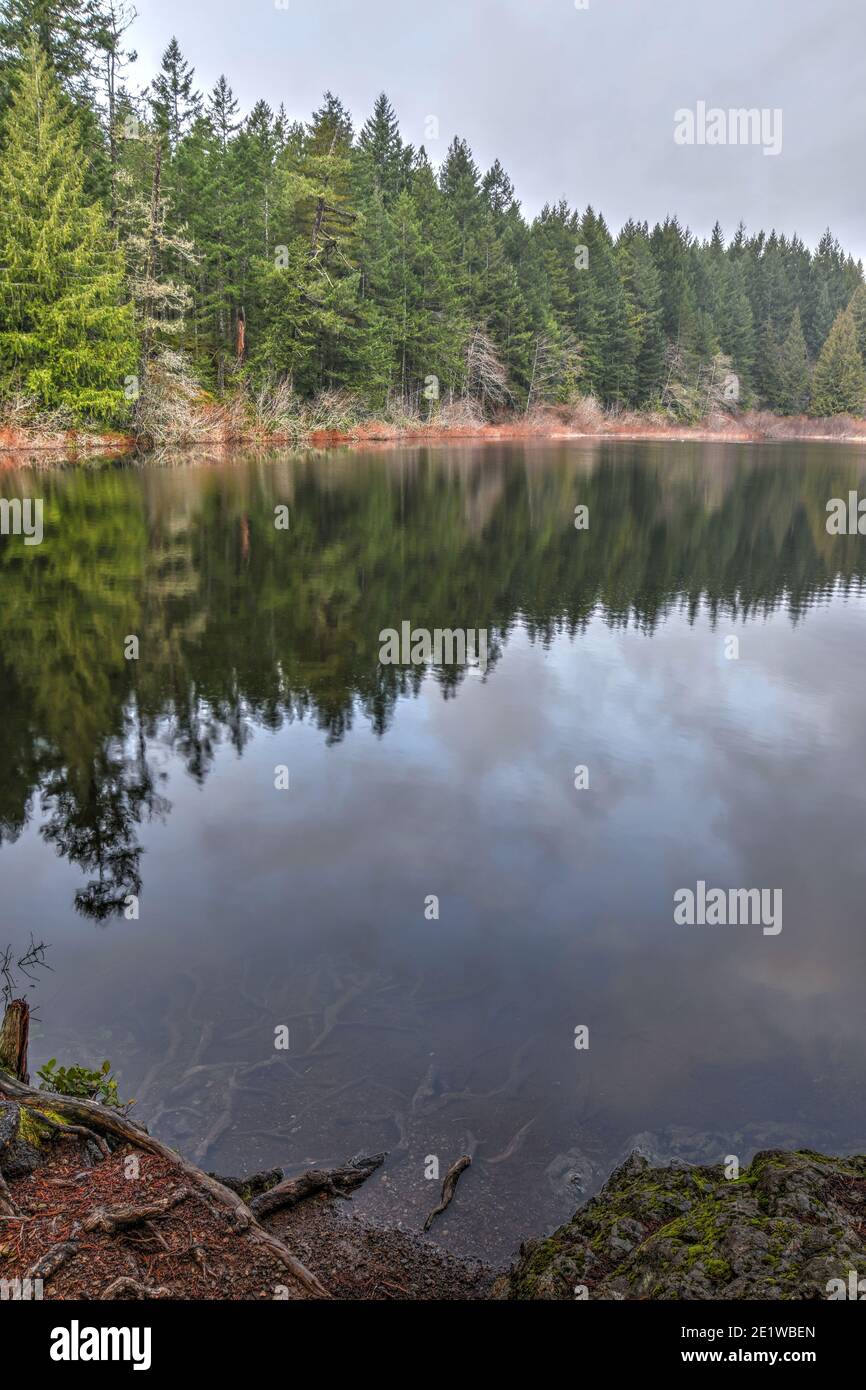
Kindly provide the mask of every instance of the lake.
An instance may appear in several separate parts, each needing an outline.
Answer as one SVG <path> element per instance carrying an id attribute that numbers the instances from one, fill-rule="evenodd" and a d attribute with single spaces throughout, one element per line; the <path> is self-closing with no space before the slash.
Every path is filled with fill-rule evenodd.
<path id="1" fill-rule="evenodd" d="M 2 474 L 2 496 L 44 499 L 43 543 L 0 536 L 0 944 L 45 940 L 52 972 L 39 975 L 30 1064 L 112 1061 L 137 1118 L 208 1169 L 231 1175 L 277 1165 L 296 1171 L 387 1148 L 388 1162 L 354 1199 L 355 1210 L 417 1230 L 439 1194 L 431 1173 L 471 1148 L 476 1159 L 432 1237 L 454 1250 L 498 1260 L 568 1216 L 636 1142 L 653 1158 L 711 1162 L 781 1145 L 864 1152 L 866 816 L 866 538 L 826 533 L 827 502 L 865 484 L 866 450 L 841 444 L 730 445 L 589 440 L 270 453 Z M 407 621 L 416 629 L 482 629 L 489 637 L 487 668 L 381 663 L 381 632 Z M 674 893 L 695 887 L 779 890 L 782 929 L 675 922 Z"/>

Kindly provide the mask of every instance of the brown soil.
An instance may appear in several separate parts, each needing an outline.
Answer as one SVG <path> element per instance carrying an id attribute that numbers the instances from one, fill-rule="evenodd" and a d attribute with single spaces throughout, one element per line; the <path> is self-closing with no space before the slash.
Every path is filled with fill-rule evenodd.
<path id="1" fill-rule="evenodd" d="M 43 1281 L 44 1300 L 101 1299 L 117 1278 L 132 1279 L 166 1297 L 184 1300 L 267 1300 L 304 1297 L 277 1258 L 266 1248 L 249 1243 L 233 1225 L 230 1215 L 193 1189 L 165 1214 L 113 1233 L 97 1230 L 82 1234 L 82 1223 L 96 1208 L 149 1204 L 172 1196 L 185 1186 L 182 1173 L 158 1154 L 136 1152 L 140 1175 L 131 1182 L 123 1164 L 135 1150 L 126 1144 L 91 1166 L 77 1146 L 55 1144 L 47 1160 L 32 1174 L 9 1182 L 9 1192 L 19 1214 L 0 1219 L 0 1279 L 22 1278 L 52 1248 L 73 1237 L 79 1245 L 75 1254 Z M 346 1213 L 349 1203 L 318 1195 L 262 1220 L 321 1281 L 333 1298 L 344 1300 L 435 1299 L 462 1300 L 488 1297 L 497 1271 L 457 1260 L 406 1231 L 378 1229 Z M 141 1297 L 132 1291 L 113 1296 Z"/>
<path id="2" fill-rule="evenodd" d="M 478 1262 L 461 1261 L 410 1232 L 373 1226 L 351 1213 L 351 1204 L 318 1196 L 289 1211 L 275 1214 L 263 1223 L 273 1230 L 322 1282 L 336 1299 L 391 1300 L 467 1300 L 487 1298 L 499 1271 Z"/>

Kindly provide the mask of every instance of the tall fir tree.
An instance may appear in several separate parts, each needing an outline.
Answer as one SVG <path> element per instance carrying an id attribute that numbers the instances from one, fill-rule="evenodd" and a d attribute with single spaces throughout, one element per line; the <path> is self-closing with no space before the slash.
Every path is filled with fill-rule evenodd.
<path id="1" fill-rule="evenodd" d="M 410 183 L 413 154 L 411 147 L 404 147 L 400 134 L 398 120 L 389 100 L 383 91 L 377 99 L 372 114 L 359 133 L 357 145 L 362 165 L 368 168 L 373 184 L 379 191 L 386 206 L 393 202 Z"/>
<path id="2" fill-rule="evenodd" d="M 0 168 L 0 203 L 5 211 L 0 223 L 0 353 L 4 389 L 19 389 L 45 409 L 66 408 L 76 420 L 119 421 L 128 416 L 130 384 L 136 373 L 136 348 L 131 307 L 124 300 L 123 254 L 115 248 L 102 209 L 85 198 L 82 154 L 75 125 L 44 53 L 34 44 L 26 54 L 5 122 Z"/>
<path id="3" fill-rule="evenodd" d="M 858 347 L 861 356 L 866 366 L 866 284 L 861 283 L 855 291 L 848 306 L 854 322 Z"/>
<path id="4" fill-rule="evenodd" d="M 778 354 L 775 377 L 775 391 L 770 403 L 784 414 L 797 414 L 806 410 L 809 404 L 811 373 L 806 342 L 803 332 L 799 308 L 795 308 L 790 326 Z"/>
<path id="5" fill-rule="evenodd" d="M 170 151 L 175 150 L 183 136 L 187 134 L 202 110 L 202 96 L 194 87 L 195 70 L 184 58 L 176 38 L 172 37 L 162 56 L 160 70 L 151 84 L 150 104 L 157 127 L 167 138 Z"/>
<path id="6" fill-rule="evenodd" d="M 822 349 L 814 372 L 812 386 L 811 413 L 817 416 L 829 416 L 842 413 L 859 414 L 866 405 L 866 371 L 858 348 L 855 321 L 850 310 L 842 310 L 836 317 Z"/>

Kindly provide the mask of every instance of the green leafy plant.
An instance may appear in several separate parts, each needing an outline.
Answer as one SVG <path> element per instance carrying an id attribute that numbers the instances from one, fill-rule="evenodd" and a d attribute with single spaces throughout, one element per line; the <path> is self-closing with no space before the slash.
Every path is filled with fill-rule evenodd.
<path id="1" fill-rule="evenodd" d="M 59 1094 L 95 1100 L 117 1108 L 127 1108 L 135 1102 L 122 1102 L 119 1097 L 116 1080 L 111 1073 L 111 1062 L 105 1059 L 98 1071 L 79 1066 L 57 1067 L 57 1058 L 51 1058 L 37 1073 L 40 1079 L 40 1089 Z"/>

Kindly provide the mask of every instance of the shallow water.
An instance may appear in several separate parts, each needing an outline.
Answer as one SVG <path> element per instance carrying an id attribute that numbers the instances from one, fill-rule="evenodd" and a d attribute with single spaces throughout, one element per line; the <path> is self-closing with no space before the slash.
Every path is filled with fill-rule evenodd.
<path id="1" fill-rule="evenodd" d="M 864 1150 L 866 722 L 866 539 L 826 534 L 826 501 L 863 485 L 866 451 L 850 445 L 736 446 L 588 441 L 296 454 L 3 475 L 0 495 L 45 498 L 43 545 L 0 536 L 0 943 L 45 939 L 52 973 L 40 976 L 31 1063 L 111 1060 L 140 1117 L 165 1139 L 220 1173 L 341 1162 L 358 1151 L 390 1150 L 385 1168 L 355 1199 L 356 1208 L 418 1228 L 439 1191 L 424 1172 L 473 1146 L 476 1160 L 433 1236 L 452 1248 L 498 1259 L 566 1216 L 637 1139 L 649 1154 L 711 1161 L 781 1144 Z M 409 619 L 416 628 L 486 628 L 492 656 L 486 671 L 381 666 L 379 632 Z M 782 889 L 783 929 L 675 924 L 673 893 L 700 880 L 711 886 Z M 589 506 L 589 530 L 573 527 L 577 504 Z M 288 505 L 289 530 L 274 528 L 277 505 Z M 139 660 L 124 659 L 127 636 L 139 637 Z M 574 1048 L 577 1026 L 589 1026 L 589 1049 Z M 427 895 L 439 897 L 438 921 L 424 916 Z M 288 768 L 289 790 L 274 788 L 276 766 Z M 576 765 L 587 766 L 589 787 L 574 788 Z M 278 1027 L 289 1028 L 289 1050 L 274 1048 Z M 139 900 L 138 920 L 123 916 L 130 894 Z"/>

